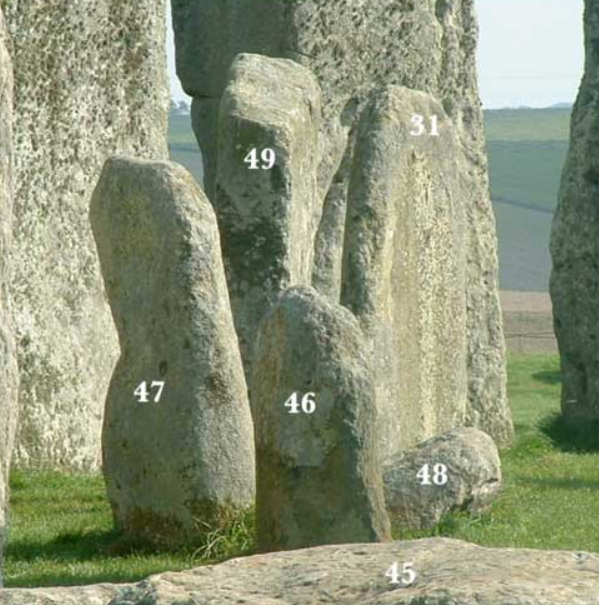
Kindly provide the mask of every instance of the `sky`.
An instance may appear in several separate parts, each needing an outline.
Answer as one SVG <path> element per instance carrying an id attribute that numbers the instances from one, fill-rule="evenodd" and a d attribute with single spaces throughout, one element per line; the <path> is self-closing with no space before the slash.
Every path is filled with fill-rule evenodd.
<path id="1" fill-rule="evenodd" d="M 483 105 L 487 108 L 513 107 L 518 106 L 545 107 L 558 103 L 574 101 L 582 75 L 584 54 L 582 24 L 583 0 L 476 0 L 480 27 L 480 35 L 478 56 L 479 82 Z M 174 48 L 169 9 L 168 48 L 168 60 L 172 95 L 175 100 L 187 99 L 176 76 L 174 61 Z"/>

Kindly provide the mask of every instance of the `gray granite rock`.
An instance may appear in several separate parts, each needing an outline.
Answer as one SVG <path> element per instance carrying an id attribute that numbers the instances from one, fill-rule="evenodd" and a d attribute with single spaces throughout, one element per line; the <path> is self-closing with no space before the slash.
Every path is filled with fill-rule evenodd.
<path id="1" fill-rule="evenodd" d="M 599 3 L 588 0 L 586 4 L 585 15 L 586 58 L 584 75 L 572 116 L 570 147 L 562 178 L 558 207 L 554 217 L 551 241 L 552 264 L 551 287 L 555 331 L 558 340 L 563 380 L 562 387 L 562 409 L 565 417 L 572 425 L 582 425 L 599 420 L 599 289 L 599 216 L 597 212 L 599 201 L 599 59 L 596 42 L 599 38 Z"/>
<path id="2" fill-rule="evenodd" d="M 108 392 L 103 434 L 103 467 L 109 499 L 118 525 L 129 535 L 170 543 L 192 541 L 207 530 L 226 526 L 254 502 L 254 456 L 252 423 L 240 355 L 230 309 L 216 220 L 212 207 L 187 170 L 173 163 L 114 158 L 107 161 L 92 199 L 91 222 L 97 245 L 104 279 L 120 341 L 121 353 Z"/>
<path id="3" fill-rule="evenodd" d="M 321 212 L 317 191 L 318 139 L 320 120 L 320 91 L 315 79 L 305 68 L 291 61 L 242 54 L 233 63 L 221 102 L 219 124 L 219 149 L 215 204 L 223 245 L 223 251 L 232 308 L 247 376 L 251 376 L 251 355 L 258 323 L 278 296 L 290 286 L 310 284 L 314 253 L 314 242 Z M 273 161 L 263 162 L 261 154 L 274 152 L 274 166 L 265 170 Z M 255 150 L 257 168 L 252 170 L 249 155 Z"/>
<path id="4" fill-rule="evenodd" d="M 128 587 L 125 585 L 100 584 L 96 585 L 74 587 L 27 589 L 9 589 L 0 591 L 0 605 L 106 605 L 124 591 Z"/>
<path id="5" fill-rule="evenodd" d="M 13 38 L 15 81 L 15 187 L 14 220 L 15 238 L 12 289 L 14 300 L 19 363 L 22 377 L 21 401 L 22 415 L 15 461 L 21 466 L 83 470 L 98 468 L 103 402 L 119 349 L 103 287 L 88 218 L 89 200 L 106 158 L 114 152 L 159 159 L 169 157 L 166 141 L 168 102 L 165 51 L 165 2 L 116 2 L 105 0 L 82 0 L 66 2 L 0 0 Z"/>
<path id="6" fill-rule="evenodd" d="M 255 350 L 251 394 L 256 440 L 257 480 L 257 542 L 260 550 L 286 550 L 325 544 L 378 541 L 390 539 L 390 527 L 384 501 L 376 428 L 376 411 L 370 359 L 364 351 L 362 331 L 351 313 L 308 288 L 293 288 L 285 293 L 261 324 Z"/>
<path id="7" fill-rule="evenodd" d="M 8 483 L 10 466 L 18 415 L 18 387 L 19 383 L 14 341 L 11 293 L 8 286 L 10 267 L 9 261 L 12 248 L 12 216 L 13 194 L 12 178 L 13 164 L 13 135 L 12 131 L 13 81 L 12 65 L 9 53 L 10 42 L 3 15 L 0 9 L 0 589 L 2 585 L 2 555 L 8 522 L 9 488 Z"/>
<path id="8" fill-rule="evenodd" d="M 489 196 L 483 121 L 477 86 L 475 53 L 478 33 L 473 0 L 402 2 L 395 0 L 346 0 L 341 4 L 327 0 L 202 0 L 172 0 L 177 53 L 177 68 L 184 87 L 206 113 L 217 109 L 207 101 L 220 98 L 226 85 L 228 67 L 240 51 L 292 59 L 313 71 L 323 93 L 319 187 L 324 212 L 317 239 L 316 256 L 320 261 L 314 268 L 313 285 L 338 302 L 347 184 L 354 125 L 373 90 L 392 83 L 427 92 L 438 98 L 453 123 L 466 157 L 465 164 L 470 185 L 466 208 L 468 222 L 467 245 L 467 315 L 469 393 L 467 422 L 491 434 L 501 444 L 509 442 L 513 433 L 507 401 L 503 331 L 497 288 L 498 280 L 495 223 Z M 204 120 L 195 120 L 195 131 L 206 158 L 208 184 L 217 168 L 210 127 L 215 122 L 204 114 Z"/>
<path id="9" fill-rule="evenodd" d="M 384 479 L 386 504 L 393 521 L 402 527 L 415 530 L 432 528 L 440 522 L 443 516 L 449 513 L 461 511 L 476 513 L 484 511 L 499 494 L 502 486 L 501 461 L 495 444 L 492 438 L 478 429 L 468 428 L 454 430 L 432 438 L 413 449 L 402 452 L 385 461 L 384 468 Z"/>
<path id="10" fill-rule="evenodd" d="M 243 558 L 179 573 L 166 573 L 142 582 L 133 588 L 125 588 L 109 605 L 175 605 L 191 604 L 230 605 L 242 603 L 254 605 L 390 605 L 596 605 L 599 588 L 599 555 L 579 552 L 503 549 L 488 549 L 456 540 L 430 539 L 415 541 L 322 547 L 291 552 L 274 553 Z M 11 590 L 0 593 L 0 605 L 108 605 L 100 598 L 93 600 L 80 588 L 65 589 Z M 395 562 L 401 571 L 405 563 L 412 563 L 417 578 L 411 586 L 393 585 L 386 574 Z"/>
<path id="11" fill-rule="evenodd" d="M 383 458 L 447 430 L 465 425 L 468 392 L 467 373 L 466 304 L 466 201 L 465 160 L 452 125 L 440 104 L 428 94 L 393 86 L 383 90 L 364 111 L 359 125 L 351 175 L 348 202 L 341 302 L 357 316 L 366 337 L 365 344 L 374 356 L 376 394 Z M 416 125 L 414 115 L 423 118 L 422 127 Z M 437 135 L 430 135 L 433 118 Z"/>

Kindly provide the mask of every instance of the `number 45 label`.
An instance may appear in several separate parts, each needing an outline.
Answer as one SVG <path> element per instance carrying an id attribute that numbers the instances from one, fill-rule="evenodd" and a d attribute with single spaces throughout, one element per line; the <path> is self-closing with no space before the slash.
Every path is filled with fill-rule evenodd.
<path id="1" fill-rule="evenodd" d="M 407 587 L 413 584 L 417 580 L 417 575 L 413 568 L 415 563 L 410 562 L 404 563 L 402 568 L 400 569 L 399 563 L 395 562 L 384 575 L 389 578 L 392 585 Z"/>

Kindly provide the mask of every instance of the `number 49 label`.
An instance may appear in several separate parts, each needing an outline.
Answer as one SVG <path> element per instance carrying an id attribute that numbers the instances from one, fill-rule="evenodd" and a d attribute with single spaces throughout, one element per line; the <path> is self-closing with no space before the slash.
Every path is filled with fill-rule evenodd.
<path id="1" fill-rule="evenodd" d="M 401 569 L 399 563 L 395 562 L 384 575 L 389 578 L 392 585 L 407 587 L 413 584 L 417 580 L 417 575 L 413 568 L 415 564 L 412 562 L 404 563 Z"/>

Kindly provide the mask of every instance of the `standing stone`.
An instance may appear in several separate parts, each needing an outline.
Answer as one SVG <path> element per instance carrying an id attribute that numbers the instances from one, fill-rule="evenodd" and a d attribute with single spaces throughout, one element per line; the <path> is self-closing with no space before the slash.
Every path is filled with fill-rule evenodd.
<path id="1" fill-rule="evenodd" d="M 170 543 L 191 541 L 208 528 L 223 527 L 254 502 L 254 461 L 252 424 L 238 345 L 230 310 L 217 226 L 212 207 L 193 179 L 181 166 L 164 162 L 146 162 L 113 157 L 106 164 L 92 199 L 91 219 L 104 278 L 120 341 L 121 353 L 108 392 L 103 433 L 103 466 L 108 494 L 117 523 L 129 535 Z M 149 389 L 149 402 L 139 402 L 142 382 Z"/>
<path id="2" fill-rule="evenodd" d="M 12 185 L 13 145 L 12 128 L 13 87 L 12 65 L 9 50 L 10 43 L 2 12 L 0 9 L 0 589 L 2 585 L 2 557 L 8 522 L 9 478 L 10 465 L 18 416 L 18 376 L 13 335 L 12 308 L 8 279 L 10 269 L 8 261 L 12 246 Z"/>
<path id="3" fill-rule="evenodd" d="M 551 249 L 553 264 L 551 279 L 551 293 L 555 329 L 559 347 L 563 380 L 562 387 L 562 412 L 570 423 L 583 425 L 599 420 L 599 55 L 599 2 L 587 0 L 585 11 L 586 58 L 584 75 L 572 116 L 570 147 L 562 178 L 559 201 L 552 228 Z"/>
<path id="4" fill-rule="evenodd" d="M 376 418 L 370 362 L 364 351 L 364 338 L 356 321 L 347 310 L 331 303 L 310 288 L 294 288 L 285 293 L 260 326 L 256 347 L 252 380 L 252 408 L 255 425 L 257 468 L 257 541 L 262 551 L 295 549 L 324 544 L 379 541 L 390 538 L 389 522 L 385 508 L 377 447 Z M 287 403 L 293 393 L 297 394 L 297 411 Z"/>
<path id="5" fill-rule="evenodd" d="M 219 163 L 214 155 L 212 119 L 206 118 L 225 89 L 227 70 L 238 52 L 247 52 L 292 59 L 313 71 L 321 87 L 323 113 L 319 173 L 319 191 L 324 208 L 318 233 L 313 284 L 334 301 L 339 301 L 343 235 L 352 143 L 356 122 L 371 93 L 387 85 L 400 85 L 431 94 L 440 101 L 453 123 L 466 157 L 465 166 L 469 183 L 466 211 L 468 220 L 467 243 L 467 316 L 469 398 L 466 422 L 491 434 L 498 443 L 507 443 L 513 434 L 506 392 L 505 349 L 499 302 L 496 229 L 489 193 L 483 119 L 477 86 L 476 65 L 477 26 L 473 0 L 446 0 L 407 2 L 396 0 L 349 0 L 343 3 L 308 0 L 172 0 L 177 56 L 177 69 L 186 92 L 194 98 L 195 111 L 203 111 L 204 120 L 194 119 L 196 135 L 205 158 L 208 184 Z"/>
<path id="6" fill-rule="evenodd" d="M 376 400 L 379 411 L 382 457 L 386 457 L 444 431 L 464 425 L 467 407 L 466 290 L 465 278 L 466 200 L 465 161 L 452 125 L 440 104 L 430 96 L 420 92 L 393 86 L 383 91 L 364 112 L 359 126 L 350 183 L 341 302 L 357 316 L 375 358 Z"/>
<path id="7" fill-rule="evenodd" d="M 241 54 L 231 67 L 229 83 L 222 97 L 219 127 L 219 150 L 215 205 L 223 242 L 223 251 L 233 311 L 246 373 L 250 377 L 250 359 L 258 324 L 272 303 L 291 285 L 310 285 L 314 251 L 314 242 L 321 212 L 317 191 L 318 137 L 320 122 L 320 91 L 315 79 L 307 69 L 291 61 Z M 275 153 L 274 165 L 267 170 L 261 156 L 266 149 Z M 255 150 L 258 169 L 252 169 L 246 159 Z"/>
<path id="8" fill-rule="evenodd" d="M 168 158 L 166 141 L 168 98 L 165 58 L 165 0 L 129 2 L 106 0 L 79 0 L 72 2 L 57 0 L 0 0 L 13 38 L 15 79 L 15 238 L 12 289 L 14 293 L 18 355 L 22 378 L 21 401 L 22 414 L 15 460 L 20 466 L 87 470 L 99 467 L 102 405 L 119 348 L 102 284 L 95 249 L 87 217 L 90 197 L 107 156 L 118 152 L 156 159 Z"/>

